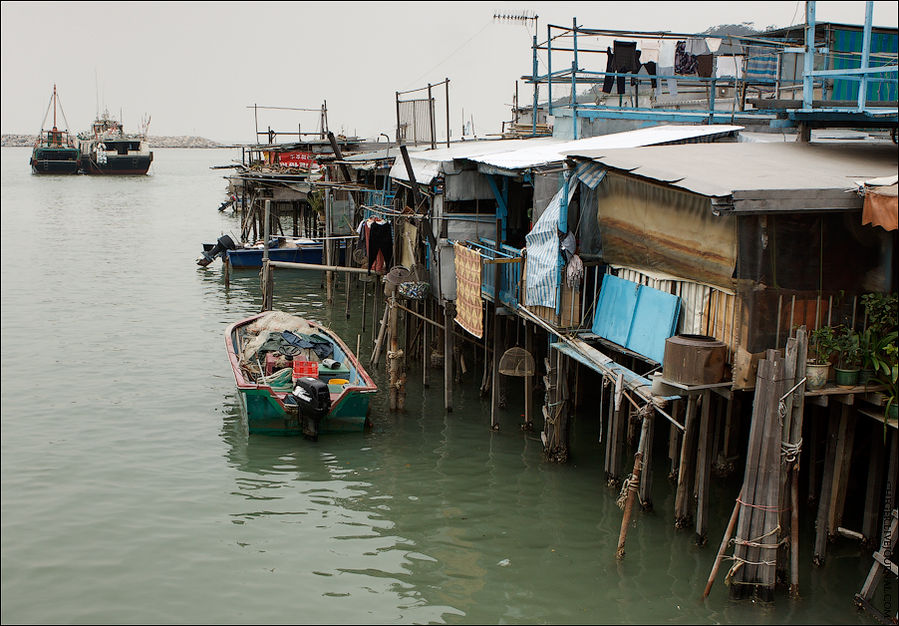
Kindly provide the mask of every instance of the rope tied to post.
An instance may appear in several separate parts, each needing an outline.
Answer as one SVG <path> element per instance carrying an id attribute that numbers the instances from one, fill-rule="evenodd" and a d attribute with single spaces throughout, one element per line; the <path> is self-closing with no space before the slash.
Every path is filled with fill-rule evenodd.
<path id="1" fill-rule="evenodd" d="M 799 459 L 801 452 L 803 441 L 801 437 L 797 443 L 791 443 L 784 441 L 781 442 L 781 455 L 785 463 L 790 464 L 795 462 Z"/>
<path id="2" fill-rule="evenodd" d="M 623 482 L 619 495 L 616 501 L 617 506 L 624 511 L 629 492 L 636 492 L 639 486 L 639 481 L 635 475 L 632 472 Z"/>
<path id="3" fill-rule="evenodd" d="M 778 406 L 778 413 L 780 424 L 782 427 L 783 425 L 787 410 L 786 405 L 786 399 L 796 391 L 801 386 L 806 382 L 807 378 L 805 376 L 779 399 Z"/>

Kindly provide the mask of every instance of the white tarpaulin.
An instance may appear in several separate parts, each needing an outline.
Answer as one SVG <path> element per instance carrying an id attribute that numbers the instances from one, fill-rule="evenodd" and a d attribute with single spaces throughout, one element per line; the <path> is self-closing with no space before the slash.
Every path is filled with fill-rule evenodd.
<path id="1" fill-rule="evenodd" d="M 558 234 L 559 219 L 564 186 L 555 195 L 530 232 L 526 236 L 527 260 L 525 305 L 555 308 L 557 293 L 561 280 L 560 244 Z M 568 201 L 572 198 L 577 188 L 577 179 L 572 179 L 569 185 Z"/>

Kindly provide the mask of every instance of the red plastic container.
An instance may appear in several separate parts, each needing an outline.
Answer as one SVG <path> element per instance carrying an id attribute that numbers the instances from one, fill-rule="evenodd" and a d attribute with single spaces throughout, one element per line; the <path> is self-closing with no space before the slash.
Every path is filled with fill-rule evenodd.
<path id="1" fill-rule="evenodd" d="M 318 362 L 311 361 L 295 358 L 293 361 L 293 379 L 296 380 L 305 377 L 309 377 L 318 378 Z"/>

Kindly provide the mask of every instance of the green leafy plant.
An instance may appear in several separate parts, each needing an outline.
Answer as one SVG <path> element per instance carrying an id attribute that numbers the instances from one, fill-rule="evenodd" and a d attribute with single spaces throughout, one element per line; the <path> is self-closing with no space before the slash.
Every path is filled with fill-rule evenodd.
<path id="1" fill-rule="evenodd" d="M 860 361 L 860 347 L 859 334 L 851 328 L 842 324 L 833 330 L 833 342 L 832 346 L 834 351 L 837 355 L 837 367 L 840 369 L 851 369 L 858 368 Z"/>
<path id="2" fill-rule="evenodd" d="M 881 370 L 876 379 L 879 383 L 885 386 L 884 394 L 886 398 L 884 410 L 884 441 L 886 441 L 887 431 L 887 420 L 891 407 L 896 406 L 899 401 L 899 391 L 897 383 L 899 380 L 899 350 L 894 340 L 894 342 L 886 346 L 883 351 L 885 369 Z"/>
<path id="3" fill-rule="evenodd" d="M 872 328 L 877 332 L 884 334 L 896 329 L 897 323 L 897 314 L 899 314 L 899 294 L 874 292 L 861 295 L 862 306 L 865 312 L 866 328 Z"/>
<path id="4" fill-rule="evenodd" d="M 897 311 L 899 311 L 899 300 L 896 293 L 868 293 L 861 296 L 865 317 L 865 329 L 859 336 L 859 346 L 862 367 L 873 372 L 873 376 L 889 374 L 889 367 L 884 351 L 888 346 L 897 344 Z"/>
<path id="5" fill-rule="evenodd" d="M 808 362 L 817 365 L 827 365 L 836 350 L 836 337 L 833 327 L 829 326 L 823 326 L 812 331 L 809 335 Z"/>

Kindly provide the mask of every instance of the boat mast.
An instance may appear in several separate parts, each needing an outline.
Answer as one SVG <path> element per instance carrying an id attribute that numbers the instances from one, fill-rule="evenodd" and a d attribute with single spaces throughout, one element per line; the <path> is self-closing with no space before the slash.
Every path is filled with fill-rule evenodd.
<path id="1" fill-rule="evenodd" d="M 57 95 L 56 85 L 54 82 L 53 93 L 54 114 L 53 123 L 53 130 L 55 131 L 57 127 L 56 107 Z"/>

